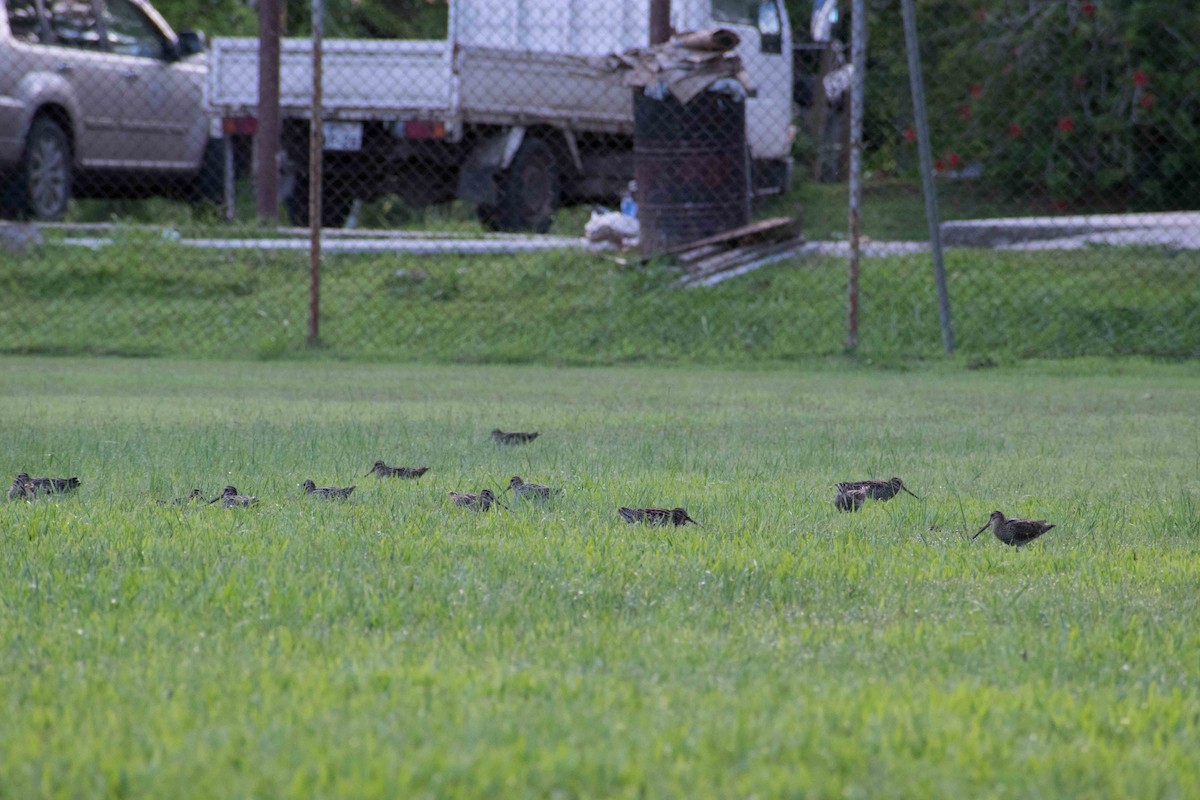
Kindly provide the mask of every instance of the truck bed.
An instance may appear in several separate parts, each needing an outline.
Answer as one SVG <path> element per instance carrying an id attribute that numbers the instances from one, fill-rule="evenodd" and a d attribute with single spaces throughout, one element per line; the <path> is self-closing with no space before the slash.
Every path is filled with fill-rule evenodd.
<path id="1" fill-rule="evenodd" d="M 578 131 L 632 132 L 632 100 L 619 75 L 598 72 L 577 56 L 460 45 L 454 50 L 447 41 L 327 39 L 323 44 L 323 116 L 329 119 L 367 120 L 436 119 L 445 121 L 448 132 L 454 137 L 468 123 L 507 125 L 556 124 Z M 257 105 L 258 39 L 221 37 L 213 39 L 206 98 L 211 109 L 225 116 L 254 115 Z M 281 42 L 280 103 L 285 117 L 308 117 L 311 103 L 311 39 L 289 38 Z"/>

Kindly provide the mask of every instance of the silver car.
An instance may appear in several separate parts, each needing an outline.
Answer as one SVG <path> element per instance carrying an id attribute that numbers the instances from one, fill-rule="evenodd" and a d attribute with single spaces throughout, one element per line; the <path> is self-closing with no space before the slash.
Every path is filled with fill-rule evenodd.
<path id="1" fill-rule="evenodd" d="M 194 190 L 220 181 L 220 149 L 210 142 L 210 120 L 204 109 L 203 88 L 206 69 L 201 36 L 193 33 L 176 34 L 145 0 L 5 0 L 0 20 L 0 212 L 48 220 L 62 219 L 71 196 L 139 196 L 182 188 Z"/>

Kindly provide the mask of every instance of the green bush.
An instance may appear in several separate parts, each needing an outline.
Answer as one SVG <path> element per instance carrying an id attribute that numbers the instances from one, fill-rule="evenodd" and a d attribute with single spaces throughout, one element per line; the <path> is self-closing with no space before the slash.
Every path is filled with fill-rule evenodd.
<path id="1" fill-rule="evenodd" d="M 1062 210 L 1081 208 L 1148 210 L 1188 207 L 1194 203 L 1196 175 L 1200 175 L 1200 142 L 1195 87 L 1200 84 L 1200 15 L 1184 13 L 1170 0 L 1030 0 L 1018 4 L 993 0 L 920 0 L 918 16 L 935 157 L 943 169 L 954 170 L 979 161 L 986 182 L 1017 195 L 1036 195 Z M 867 135 L 876 160 L 895 161 L 892 151 L 913 147 L 903 36 L 897 3 L 872 8 Z"/>

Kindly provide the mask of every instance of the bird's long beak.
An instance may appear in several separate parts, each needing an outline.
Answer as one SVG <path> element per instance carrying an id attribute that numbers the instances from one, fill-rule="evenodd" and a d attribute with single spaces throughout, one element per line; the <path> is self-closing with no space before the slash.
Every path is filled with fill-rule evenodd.
<path id="1" fill-rule="evenodd" d="M 990 524 L 990 522 L 984 525 L 972 538 L 973 541 L 976 538 L 988 528 Z"/>
<path id="2" fill-rule="evenodd" d="M 704 527 L 702 524 L 688 516 L 687 515 L 686 519 L 693 524 L 694 524 L 700 527 Z"/>
<path id="3" fill-rule="evenodd" d="M 374 472 L 374 468 L 367 473 L 366 473 L 362 476 L 364 477 L 368 476 Z"/>
<path id="4" fill-rule="evenodd" d="M 901 489 L 915 498 L 919 500 L 922 499 L 910 491 L 907 487 L 901 485 Z"/>
<path id="5" fill-rule="evenodd" d="M 214 498 L 206 503 L 207 504 L 212 504 L 216 502 L 221 499 L 222 496 L 217 496 L 219 497 Z"/>

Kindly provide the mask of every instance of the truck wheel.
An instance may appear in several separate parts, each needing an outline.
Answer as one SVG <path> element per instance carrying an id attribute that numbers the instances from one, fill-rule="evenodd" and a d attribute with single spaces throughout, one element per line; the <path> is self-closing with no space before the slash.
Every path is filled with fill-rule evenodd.
<path id="1" fill-rule="evenodd" d="M 326 175 L 323 180 L 322 193 L 321 228 L 342 228 L 349 218 L 353 204 L 353 194 L 339 181 L 330 179 L 334 176 Z M 307 175 L 296 174 L 292 189 L 285 198 L 285 207 L 288 218 L 292 225 L 300 227 L 308 227 L 310 223 L 309 214 L 309 183 Z"/>
<path id="2" fill-rule="evenodd" d="M 69 142 L 66 135 L 58 124 L 46 117 L 39 117 L 34 120 L 29 131 L 22 160 L 8 187 L 13 200 L 12 205 L 20 216 L 49 221 L 61 220 L 65 215 L 71 194 L 72 174 L 72 160 Z"/>
<path id="3" fill-rule="evenodd" d="M 224 201 L 224 142 L 220 139 L 210 138 L 207 142 L 202 157 L 199 171 L 189 187 L 188 198 L 193 202 L 219 204 Z"/>
<path id="4" fill-rule="evenodd" d="M 517 152 L 509 169 L 500 176 L 497 206 L 494 211 L 496 219 L 495 228 L 499 230 L 546 232 L 549 228 L 559 204 L 560 182 L 556 159 L 549 146 L 542 139 L 526 138 Z"/>

